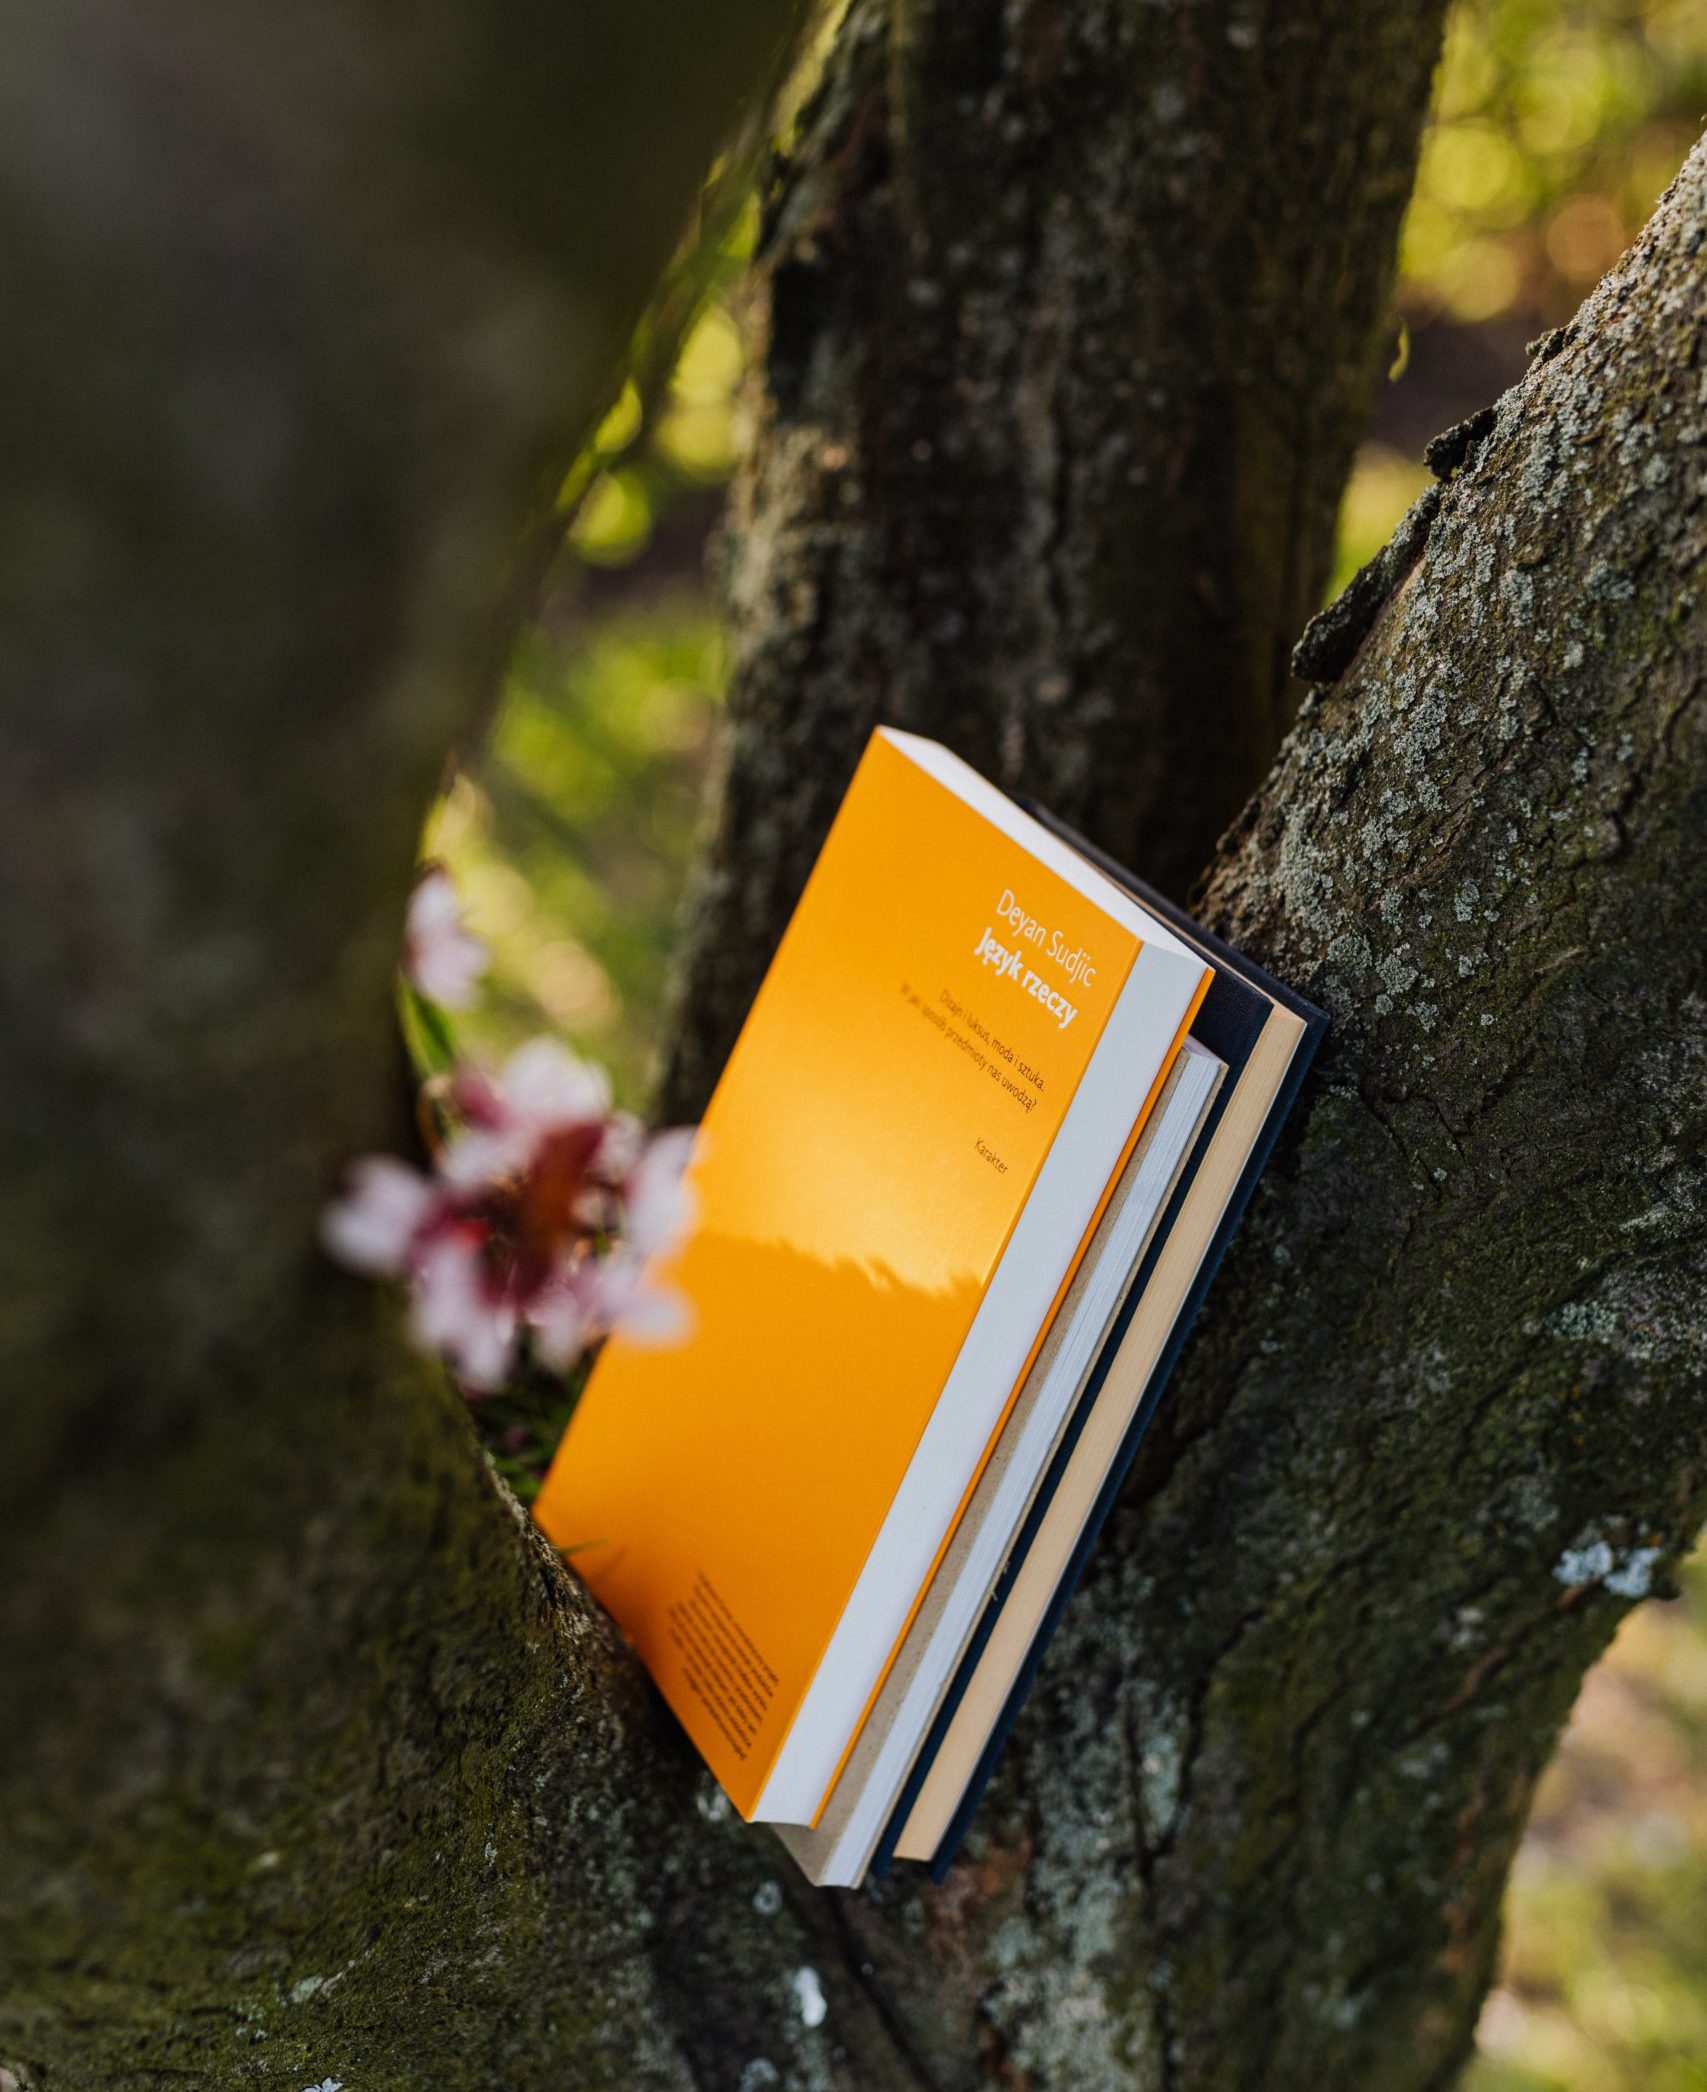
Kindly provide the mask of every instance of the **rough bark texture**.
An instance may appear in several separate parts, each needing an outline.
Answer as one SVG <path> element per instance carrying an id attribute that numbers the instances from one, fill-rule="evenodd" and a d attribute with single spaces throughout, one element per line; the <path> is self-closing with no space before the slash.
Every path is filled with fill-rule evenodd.
<path id="1" fill-rule="evenodd" d="M 412 16 L 297 12 L 276 41 L 265 12 L 56 4 L 7 17 L 0 148 L 7 249 L 0 604 L 0 1386 L 0 2066 L 40 2092 L 340 2082 L 352 2092 L 885 2087 L 1423 2092 L 1464 2053 L 1522 1809 L 1585 1663 L 1695 1528 L 1707 1482 L 1702 1375 L 1704 437 L 1706 157 L 1698 153 L 1648 237 L 1463 464 L 1343 680 L 1314 703 L 1214 876 L 1213 917 L 1333 1010 L 1336 1039 L 955 1878 L 838 1898 L 801 1889 L 772 1844 L 731 1821 L 607 1629 L 480 1466 L 456 1406 L 400 1345 L 388 1303 L 316 1264 L 311 1223 L 341 1158 L 389 1131 L 390 962 L 419 806 L 475 697 L 501 561 L 542 462 L 573 429 L 767 20 L 696 12 L 707 47 L 649 8 Z"/>
<path id="2" fill-rule="evenodd" d="M 866 737 L 880 718 L 939 735 L 1009 788 L 1032 791 L 1101 844 L 1181 894 L 1272 759 L 1297 697 L 1286 657 L 1326 583 L 1338 500 L 1386 352 L 1391 261 L 1440 32 L 1440 0 L 1395 9 L 1360 0 L 1136 4 L 1136 0 L 856 0 L 769 202 L 760 255 L 758 437 L 737 494 L 733 528 L 733 742 L 686 939 L 663 1092 L 667 1112 L 691 1116 L 703 1103 Z"/>
<path id="3" fill-rule="evenodd" d="M 1657 1588 L 1707 1511 L 1707 1217 L 1707 955 L 1707 149 L 1699 150 L 1634 253 L 1491 418 L 1343 679 L 1313 700 L 1212 875 L 1206 917 L 1334 1013 L 1332 1045 L 1060 1641 L 972 1852 L 921 1922 L 969 1956 L 986 2036 L 1019 2083 L 1056 2086 L 1440 2088 L 1460 2066 L 1495 1952 L 1500 1891 L 1533 1788 L 1582 1676 L 1630 1602 Z M 858 1935 L 879 1958 L 895 1920 L 865 1907 Z"/>

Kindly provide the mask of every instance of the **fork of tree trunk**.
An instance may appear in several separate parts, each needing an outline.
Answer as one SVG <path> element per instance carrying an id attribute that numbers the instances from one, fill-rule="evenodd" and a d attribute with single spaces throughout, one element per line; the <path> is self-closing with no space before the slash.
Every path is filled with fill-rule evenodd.
<path id="1" fill-rule="evenodd" d="M 1502 1886 L 1535 1783 L 1586 1669 L 1703 1517 L 1704 617 L 1707 159 L 1698 151 L 1632 252 L 1481 428 L 1439 456 L 1446 479 L 1303 659 L 1329 680 L 1306 693 L 1287 663 L 1326 576 L 1337 501 L 1383 360 L 1392 255 L 1438 40 L 1438 8 L 852 4 L 763 193 L 752 448 L 728 526 L 734 667 L 727 765 L 687 924 L 663 1087 L 672 1114 L 702 1102 L 869 727 L 881 715 L 944 738 L 1166 885 L 1331 1012 L 1336 1029 L 958 1865 L 940 1889 L 909 1873 L 855 1898 L 815 1893 L 726 1809 L 612 1633 L 480 1460 L 459 1401 L 406 1345 L 394 1305 L 319 1261 L 313 1219 L 349 1155 L 401 1142 L 390 982 L 421 812 L 487 708 L 515 597 L 505 565 L 593 418 L 714 145 L 789 25 L 782 5 L 596 4 L 551 16 L 447 0 L 402 26 L 351 0 L 294 21 L 27 0 L 3 28 L 7 511 L 0 556 L 0 2064 L 25 2084 L 105 2092 L 175 2083 L 474 2088 L 1030 2087 L 1030 2092 L 1426 2092 L 1459 2069 L 1494 1962 Z"/>

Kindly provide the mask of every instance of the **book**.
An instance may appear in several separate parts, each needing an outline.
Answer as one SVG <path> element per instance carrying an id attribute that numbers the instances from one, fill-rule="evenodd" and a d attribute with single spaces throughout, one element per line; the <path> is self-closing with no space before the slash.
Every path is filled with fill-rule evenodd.
<path id="1" fill-rule="evenodd" d="M 821 1885 L 851 1885 L 896 1857 L 927 1859 L 941 1872 L 961 1836 L 1092 1541 L 1185 1336 L 1242 1205 L 1318 1038 L 1326 1020 L 1153 892 L 1140 888 L 1148 904 L 1216 965 L 1216 976 L 1194 1019 L 1190 1043 L 1227 1069 L 1193 1146 L 1174 1176 L 1167 1205 L 1123 1274 L 1123 1297 L 1102 1326 L 1100 1355 L 1082 1380 L 1076 1406 L 1033 1486 L 1021 1529 L 985 1596 L 982 1621 L 962 1642 L 955 1675 L 936 1695 L 933 1724 L 922 1741 L 903 1735 L 879 1758 L 885 1706 L 881 1699 L 818 1830 L 785 1833 L 785 1842 L 810 1879 Z M 891 1700 L 908 1661 L 905 1651 L 884 1693 Z M 1131 878 L 1105 858 L 1099 861 L 1112 877 Z M 975 1524 L 981 1507 L 976 1497 L 966 1523 Z"/>
<path id="2" fill-rule="evenodd" d="M 948 1866 L 1321 1035 L 1324 1017 L 1041 810 L 1010 801 L 936 743 L 882 728 L 872 738 L 708 1108 L 689 1169 L 699 1220 L 655 1275 L 688 1303 L 691 1334 L 667 1351 L 616 1336 L 602 1350 L 535 1508 L 541 1524 L 623 1626 L 731 1800 L 748 1820 L 769 1822 L 812 1882 L 849 1886 L 901 1859 Z"/>
<path id="3" fill-rule="evenodd" d="M 895 1857 L 926 1861 L 940 1880 L 954 1857 L 1034 1677 L 1311 1063 L 1328 1028 L 1326 1015 L 1040 809 L 1037 817 L 1139 896 L 1216 967 L 1216 980 L 1194 1019 L 1193 1035 L 1225 1059 L 1229 1075 L 1134 1276 L 1129 1294 L 1036 1494 L 1031 1513 L 874 1853 L 875 1871 L 884 1872 Z"/>
<path id="4" fill-rule="evenodd" d="M 1122 1175 L 971 1500 L 816 1828 L 780 1832 L 796 1860 L 818 1885 L 852 1885 L 862 1878 L 1020 1530 L 1038 1480 L 1069 1420 L 1129 1285 L 1132 1269 L 1155 1231 L 1219 1087 L 1224 1065 L 1189 1038 Z"/>
<path id="5" fill-rule="evenodd" d="M 880 728 L 867 748 L 707 1110 L 688 1170 L 699 1218 L 656 1275 L 688 1303 L 690 1333 L 668 1349 L 617 1334 L 602 1349 L 535 1507 L 539 1523 L 618 1620 L 732 1801 L 746 1818 L 806 1828 L 818 1822 L 937 1574 L 1182 1050 L 1215 969 L 1163 916 L 937 744 Z M 1189 1145 L 1206 1106 L 1199 1078 L 1180 1106 L 1163 1111 L 1170 1143 Z M 1076 1386 L 1057 1376 L 1056 1405 L 1068 1409 Z"/>

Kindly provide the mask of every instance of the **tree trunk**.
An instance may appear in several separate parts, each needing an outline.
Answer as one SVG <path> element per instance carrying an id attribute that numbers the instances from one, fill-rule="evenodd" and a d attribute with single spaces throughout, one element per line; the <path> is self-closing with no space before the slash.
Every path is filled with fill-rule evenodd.
<path id="1" fill-rule="evenodd" d="M 388 1136 L 390 963 L 419 805 L 473 702 L 502 558 L 542 464 L 585 413 L 721 115 L 779 18 L 695 13 L 705 46 L 642 6 L 561 21 L 441 7 L 407 33 L 344 9 L 271 33 L 261 11 L 152 14 L 56 0 L 8 23 L 0 170 L 7 202 L 7 530 L 1 534 L 0 1327 L 6 1442 L 0 1473 L 0 2068 L 43 2092 L 245 2083 L 391 2088 L 1128 2087 L 1400 2092 L 1444 2084 L 1466 2049 L 1523 1807 L 1584 1667 L 1693 1532 L 1702 1508 L 1703 737 L 1707 152 L 1698 152 L 1638 249 L 1519 388 L 1322 659 L 1356 658 L 1308 710 L 1214 871 L 1210 916 L 1333 1011 L 1335 1037 L 954 1877 L 822 1896 L 727 1811 L 579 1586 L 529 1536 L 442 1387 L 401 1348 L 390 1304 L 317 1265 L 312 1218 L 344 1155 Z"/>
<path id="2" fill-rule="evenodd" d="M 1635 250 L 1507 399 L 1447 485 L 1426 499 L 1338 648 L 1350 671 L 1315 697 L 1213 871 L 1205 917 L 1333 1012 L 1330 1047 L 1051 1658 L 980 1834 L 926 1919 L 966 1955 L 986 2041 L 1020 2082 L 1040 2085 L 1444 2087 L 1462 2064 L 1495 1956 L 1501 1891 L 1534 1787 L 1583 1676 L 1631 1602 L 1659 1589 L 1707 1513 L 1707 1325 L 1703 1314 L 1707 851 L 1707 268 L 1707 148 L 1699 149 Z M 916 1956 L 893 1953 L 893 1917 L 862 1909 L 857 1937 L 884 1977 L 917 1993 Z"/>
<path id="3" fill-rule="evenodd" d="M 391 1308 L 320 1264 L 314 1221 L 350 1156 L 400 1139 L 393 975 L 422 812 L 492 680 L 513 551 L 616 381 L 626 341 L 733 112 L 788 26 L 784 0 L 379 7 L 17 0 L 0 35 L 0 1367 L 0 2070 L 57 2092 L 247 2082 L 444 2088 L 688 2083 L 659 1984 L 630 1950 L 662 1871 L 648 1828 L 698 1819 L 644 1770 L 651 1715 L 604 1631 L 480 1466 L 462 1407 L 404 1344 Z"/>
<path id="4" fill-rule="evenodd" d="M 770 200 L 761 241 L 757 437 L 733 505 L 733 738 L 682 956 L 662 1094 L 669 1117 L 701 1109 L 869 731 L 881 718 L 942 737 L 1008 789 L 1027 790 L 1161 886 L 1182 894 L 1273 757 L 1296 700 L 1287 655 L 1326 584 L 1339 499 L 1389 346 L 1388 288 L 1443 12 L 1440 0 L 1394 9 L 1359 0 L 1292 0 L 1258 11 L 1241 0 L 1083 0 L 1015 9 L 991 0 L 856 0 Z"/>

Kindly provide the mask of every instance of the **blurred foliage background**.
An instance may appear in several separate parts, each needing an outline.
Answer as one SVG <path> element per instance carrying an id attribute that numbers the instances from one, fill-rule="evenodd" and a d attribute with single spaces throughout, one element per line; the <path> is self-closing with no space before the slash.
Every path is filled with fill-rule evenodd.
<path id="1" fill-rule="evenodd" d="M 1450 21 L 1417 183 L 1403 233 L 1395 316 L 1394 369 L 1344 503 L 1336 590 L 1383 544 L 1402 509 L 1428 481 L 1420 456 L 1427 439 L 1491 401 L 1523 372 L 1528 341 L 1566 320 L 1635 235 L 1696 140 L 1707 111 L 1707 0 L 1461 0 Z"/>
<path id="2" fill-rule="evenodd" d="M 536 627 L 518 652 L 489 747 L 436 813 L 426 845 L 461 881 L 473 927 L 493 945 L 491 993 L 460 1029 L 490 1055 L 545 1028 L 609 1065 L 623 1101 L 644 1104 L 671 940 L 712 748 L 725 667 L 712 567 L 721 496 L 742 444 L 740 284 L 754 222 L 739 166 L 712 184 L 700 238 L 638 347 L 631 380 L 561 496 L 575 520 Z M 1628 243 L 1696 139 L 1707 108 L 1707 0 L 1462 0 L 1451 22 L 1394 297 L 1393 366 L 1344 503 L 1335 590 L 1378 549 L 1427 478 L 1420 457 L 1427 439 L 1492 399 L 1523 372 L 1528 341 L 1565 319 Z M 1707 1554 L 1687 1567 L 1682 1597 L 1635 1613 L 1589 1684 L 1544 1787 L 1511 1889 L 1503 1981 L 1488 2004 L 1466 2092 L 1707 2092 Z M 521 1482 L 563 1413 L 555 1399 L 537 1416 L 525 1397 L 502 1425 Z"/>

